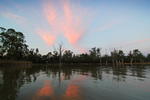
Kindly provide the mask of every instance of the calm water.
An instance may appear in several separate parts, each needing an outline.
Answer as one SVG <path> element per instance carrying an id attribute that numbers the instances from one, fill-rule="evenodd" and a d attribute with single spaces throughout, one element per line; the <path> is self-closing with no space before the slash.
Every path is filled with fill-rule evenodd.
<path id="1" fill-rule="evenodd" d="M 103 67 L 95 66 L 65 66 L 61 67 L 53 66 L 33 66 L 35 67 L 27 68 L 0 68 L 0 100 L 150 100 L 150 66 L 129 66 L 115 67 L 109 66 L 110 67 L 101 66 Z"/>

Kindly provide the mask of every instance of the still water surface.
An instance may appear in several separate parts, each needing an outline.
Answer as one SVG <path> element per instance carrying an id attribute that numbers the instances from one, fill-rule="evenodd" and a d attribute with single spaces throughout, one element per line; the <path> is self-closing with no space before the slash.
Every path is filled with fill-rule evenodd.
<path id="1" fill-rule="evenodd" d="M 150 100 L 150 66 L 125 66 L 119 67 L 105 66 L 99 67 L 101 66 L 65 66 L 61 67 L 53 66 L 48 66 L 44 65 L 46 66 L 35 66 L 28 68 L 0 68 L 0 100 Z"/>

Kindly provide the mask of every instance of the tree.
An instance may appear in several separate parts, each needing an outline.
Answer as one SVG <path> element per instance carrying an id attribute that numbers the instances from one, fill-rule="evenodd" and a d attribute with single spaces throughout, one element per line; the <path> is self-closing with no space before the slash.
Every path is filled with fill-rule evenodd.
<path id="1" fill-rule="evenodd" d="M 66 62 L 71 62 L 73 56 L 73 52 L 70 50 L 66 50 L 63 55 L 63 61 Z"/>
<path id="2" fill-rule="evenodd" d="M 99 58 L 100 60 L 99 59 L 100 65 L 102 63 L 101 58 L 101 49 L 103 48 L 99 48 L 93 47 L 93 49 L 92 47 L 90 51 L 89 49 L 90 55 L 93 59 L 97 61 L 96 59 Z M 94 62 L 95 62 L 95 61 L 94 60 Z"/>
<path id="3" fill-rule="evenodd" d="M 107 67 L 108 63 L 108 59 L 109 55 L 106 53 L 104 56 L 105 62 Z"/>
<path id="4" fill-rule="evenodd" d="M 3 56 L 5 55 L 8 59 L 17 60 L 24 58 L 26 55 L 28 47 L 29 46 L 25 44 L 26 40 L 25 42 L 25 37 L 23 33 L 21 32 L 17 32 L 13 29 L 8 29 L 6 32 L 4 28 L 1 28 L 2 32 L 0 34 L 0 44 L 1 42 L 0 47 L 2 52 L 1 55 Z"/>
<path id="5" fill-rule="evenodd" d="M 101 57 L 101 49 L 103 48 L 97 48 L 97 55 L 99 56 L 100 60 L 100 64 L 102 64 Z"/>
<path id="6" fill-rule="evenodd" d="M 63 43 L 60 43 L 57 49 L 56 50 L 55 46 L 53 46 L 56 52 L 58 53 L 59 57 L 59 63 L 61 67 L 62 54 L 63 55 L 64 50 Z"/>
<path id="7" fill-rule="evenodd" d="M 91 50 L 89 50 L 90 54 L 90 57 L 91 55 L 94 59 L 97 55 L 97 52 L 96 47 L 92 47 L 94 48 L 91 48 Z"/>
<path id="8" fill-rule="evenodd" d="M 4 50 L 2 48 L 3 43 L 2 45 L 2 39 L 1 34 L 5 34 L 4 33 L 6 29 L 2 27 L 0 27 L 0 58 L 3 58 Z"/>
<path id="9" fill-rule="evenodd" d="M 135 63 L 138 62 L 142 62 L 144 60 L 142 60 L 144 57 L 142 53 L 137 49 L 136 49 L 134 50 L 133 51 L 133 58 Z"/>
<path id="10" fill-rule="evenodd" d="M 130 59 L 130 64 L 134 63 L 133 62 L 133 55 L 131 51 L 130 51 L 128 55 L 128 59 Z"/>
<path id="11" fill-rule="evenodd" d="M 150 53 L 149 53 L 146 58 L 149 63 L 150 61 Z"/>
<path id="12" fill-rule="evenodd" d="M 2 27 L 1 28 L 0 26 L 0 29 L 3 33 L 6 29 Z"/>
<path id="13" fill-rule="evenodd" d="M 119 64 L 121 59 L 122 64 L 123 62 L 124 64 L 124 60 L 123 60 L 125 55 L 123 51 L 121 50 L 119 50 L 118 54 L 119 60 Z"/>
<path id="14" fill-rule="evenodd" d="M 114 47 L 114 51 L 111 51 L 111 55 L 113 63 L 114 66 L 115 63 L 115 61 L 117 65 L 118 63 L 118 49 L 117 51 Z"/>

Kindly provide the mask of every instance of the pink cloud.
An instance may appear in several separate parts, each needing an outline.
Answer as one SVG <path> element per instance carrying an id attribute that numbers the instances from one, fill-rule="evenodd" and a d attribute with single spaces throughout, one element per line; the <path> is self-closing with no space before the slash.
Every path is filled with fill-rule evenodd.
<path id="1" fill-rule="evenodd" d="M 37 33 L 41 36 L 48 46 L 49 45 L 53 45 L 56 38 L 56 35 L 54 35 L 49 31 L 44 31 L 40 29 L 37 29 Z"/>
<path id="2" fill-rule="evenodd" d="M 89 14 L 88 10 L 83 8 L 79 5 L 76 5 L 66 0 L 64 1 L 60 1 L 60 3 L 56 5 L 55 6 L 54 2 L 44 2 L 42 3 L 43 7 L 43 11 L 46 19 L 49 24 L 50 29 L 47 29 L 51 31 L 47 32 L 39 31 L 38 33 L 44 40 L 47 44 L 52 45 L 54 42 L 56 38 L 59 34 L 63 34 L 68 40 L 71 45 L 73 45 L 77 44 L 78 40 L 84 35 L 88 27 L 90 21 L 87 18 L 87 17 Z M 60 5 L 60 6 L 57 5 L 61 4 Z M 52 39 L 47 39 L 50 38 Z M 79 7 L 76 7 L 77 6 Z M 39 33 L 40 32 L 42 33 Z"/>
<path id="3" fill-rule="evenodd" d="M 44 4 L 43 2 L 43 7 L 44 13 L 49 24 L 51 25 L 55 25 L 54 21 L 56 17 L 56 10 L 53 4 L 49 2 L 47 3 L 46 1 Z"/>
<path id="4" fill-rule="evenodd" d="M 64 4 L 63 2 L 63 8 L 66 19 L 65 18 L 66 22 L 66 25 L 69 26 L 72 24 L 72 16 L 73 18 L 70 6 L 70 3 L 69 2 L 65 2 Z"/>
<path id="5" fill-rule="evenodd" d="M 19 16 L 19 15 L 8 12 L 1 12 L 1 13 L 3 17 L 14 21 L 18 23 L 19 24 L 23 25 L 27 24 L 26 21 L 27 23 L 27 19 L 25 17 Z"/>
<path id="6" fill-rule="evenodd" d="M 62 26 L 64 36 L 68 39 L 70 44 L 74 44 L 73 45 L 77 43 L 80 38 L 84 35 L 86 30 L 87 30 L 89 23 L 86 23 L 90 20 L 87 19 L 86 21 L 86 16 L 90 15 L 89 14 L 89 13 L 85 11 L 88 10 L 81 7 L 78 4 L 79 8 L 73 6 L 77 6 L 72 4 L 69 1 L 64 3 L 63 2 L 63 7 L 65 18 L 65 26 Z"/>
<path id="7" fill-rule="evenodd" d="M 141 40 L 135 41 L 124 46 L 127 47 L 140 44 L 147 41 L 150 41 L 150 38 L 145 38 L 147 39 L 143 39 Z"/>
<path id="8" fill-rule="evenodd" d="M 108 24 L 104 25 L 106 26 L 101 27 L 98 29 L 96 30 L 99 31 L 100 31 L 108 28 L 114 25 L 114 23 L 110 23 Z"/>
<path id="9" fill-rule="evenodd" d="M 96 32 L 99 31 L 104 30 L 116 25 L 121 23 L 125 21 L 126 20 L 115 20 L 113 21 L 112 21 L 109 23 L 105 25 L 104 26 L 97 29 Z"/>
<path id="10" fill-rule="evenodd" d="M 78 49 L 81 53 L 88 53 L 88 50 L 84 48 L 80 45 L 79 44 L 75 44 L 74 47 Z"/>
<path id="11" fill-rule="evenodd" d="M 116 49 L 120 49 L 133 46 L 138 45 L 145 42 L 150 41 L 150 38 L 146 38 L 146 39 L 139 40 L 125 41 L 120 41 L 112 44 L 106 47 L 109 48 L 110 50 L 114 50 L 114 47 Z"/>

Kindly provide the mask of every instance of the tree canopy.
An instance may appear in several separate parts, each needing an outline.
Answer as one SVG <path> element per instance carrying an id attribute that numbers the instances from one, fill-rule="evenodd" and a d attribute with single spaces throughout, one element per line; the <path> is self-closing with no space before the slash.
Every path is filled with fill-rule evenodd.
<path id="1" fill-rule="evenodd" d="M 56 49 L 54 45 L 54 51 L 51 51 L 49 52 L 45 55 L 40 54 L 40 52 L 38 48 L 35 49 L 33 48 L 29 50 L 28 47 L 28 45 L 26 43 L 24 34 L 22 32 L 18 32 L 11 28 L 6 30 L 5 28 L 1 27 L 0 28 L 0 59 L 9 60 L 26 60 L 31 61 L 34 63 L 75 63 L 107 63 L 117 64 L 122 63 L 131 63 L 146 62 L 150 62 L 150 54 L 149 54 L 146 56 L 143 55 L 138 49 L 134 49 L 134 50 L 129 52 L 128 55 L 124 55 L 126 54 L 122 51 L 124 50 L 118 50 L 114 48 L 114 50 L 110 51 L 110 55 L 106 53 L 106 54 L 101 55 L 101 49 L 103 48 L 98 47 L 94 47 L 89 50 L 89 54 L 87 53 L 78 54 L 74 54 L 71 50 L 64 49 L 64 45 L 62 43 L 58 45 L 58 49 L 57 47 Z"/>
<path id="2" fill-rule="evenodd" d="M 9 59 L 16 59 L 18 60 L 26 56 L 28 45 L 25 44 L 26 40 L 25 42 L 25 37 L 23 33 L 21 32 L 17 32 L 13 29 L 12 28 L 7 30 L 7 31 L 3 28 L 1 28 L 2 33 L 1 31 L 0 36 L 0 44 L 1 42 L 0 46 L 1 56 L 5 56 Z"/>

